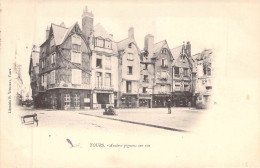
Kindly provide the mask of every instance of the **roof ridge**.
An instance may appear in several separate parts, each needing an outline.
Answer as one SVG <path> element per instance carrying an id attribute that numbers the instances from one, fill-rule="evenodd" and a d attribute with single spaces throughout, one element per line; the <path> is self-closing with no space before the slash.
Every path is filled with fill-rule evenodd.
<path id="1" fill-rule="evenodd" d="M 63 27 L 63 26 L 52 23 L 50 24 L 53 25 L 63 28 L 68 29 L 70 28 Z"/>
<path id="2" fill-rule="evenodd" d="M 126 38 L 120 41 L 119 41 L 115 43 L 119 43 L 125 40 L 129 39 L 129 37 Z"/>
<path id="3" fill-rule="evenodd" d="M 165 41 L 167 40 L 164 40 L 160 41 L 154 44 L 157 44 L 161 42 Z"/>
<path id="4" fill-rule="evenodd" d="M 178 48 L 184 45 L 180 45 L 171 49 L 172 50 Z"/>

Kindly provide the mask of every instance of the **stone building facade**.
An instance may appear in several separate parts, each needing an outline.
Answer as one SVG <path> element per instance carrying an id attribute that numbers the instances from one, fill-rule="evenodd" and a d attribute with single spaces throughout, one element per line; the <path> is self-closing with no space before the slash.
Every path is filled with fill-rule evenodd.
<path id="1" fill-rule="evenodd" d="M 199 53 L 192 56 L 194 60 L 196 68 L 196 75 L 197 73 L 196 81 L 196 85 L 194 93 L 196 96 L 196 106 L 200 108 L 206 108 L 210 106 L 213 101 L 212 98 L 213 89 L 214 75 L 214 57 L 213 50 L 211 49 L 206 49 Z"/>
<path id="2" fill-rule="evenodd" d="M 141 52 L 137 45 L 137 44 L 134 38 L 134 28 L 131 27 L 128 31 L 128 37 L 125 39 L 117 43 L 117 47 L 119 55 L 118 58 L 118 90 L 119 88 L 118 95 L 118 106 L 124 108 L 132 108 L 139 107 L 139 98 L 140 76 L 140 58 Z"/>
<path id="3" fill-rule="evenodd" d="M 46 30 L 46 40 L 40 47 L 40 52 L 32 51 L 29 72 L 31 79 L 32 96 L 33 96 L 35 107 L 44 108 L 63 109 L 99 109 L 111 106 L 118 108 L 130 108 L 141 107 L 145 108 L 160 107 L 166 107 L 167 101 L 171 101 L 172 105 L 177 106 L 181 104 L 186 106 L 195 104 L 197 96 L 209 101 L 212 88 L 211 76 L 211 60 L 212 50 L 205 50 L 201 53 L 191 56 L 191 46 L 189 42 L 171 50 L 166 40 L 154 44 L 154 36 L 149 34 L 144 37 L 144 50 L 140 50 L 135 40 L 134 28 L 129 28 L 127 38 L 118 42 L 115 42 L 113 35 L 108 33 L 104 27 L 99 23 L 94 26 L 94 15 L 85 8 L 82 15 L 82 30 L 77 22 L 68 29 L 63 23 L 59 25 L 51 24 L 51 28 Z"/>
<path id="4" fill-rule="evenodd" d="M 116 106 L 117 102 L 116 97 L 117 99 L 118 85 L 118 66 L 112 66 L 118 64 L 118 59 L 117 46 L 113 38 L 113 35 L 108 33 L 103 26 L 99 23 L 93 27 L 93 22 L 94 17 L 92 13 L 87 11 L 86 7 L 82 16 L 82 26 L 83 32 L 89 41 L 90 48 L 92 53 L 91 68 L 91 80 L 92 82 L 91 87 L 93 94 L 93 109 L 99 109 L 104 108 L 110 106 Z"/>

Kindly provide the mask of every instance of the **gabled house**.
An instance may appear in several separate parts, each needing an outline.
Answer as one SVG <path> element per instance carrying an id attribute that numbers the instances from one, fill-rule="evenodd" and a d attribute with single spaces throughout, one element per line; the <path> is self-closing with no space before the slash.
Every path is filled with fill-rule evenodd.
<path id="1" fill-rule="evenodd" d="M 139 107 L 139 98 L 140 76 L 140 58 L 141 52 L 134 38 L 134 28 L 131 27 L 128 31 L 128 38 L 125 39 L 117 43 L 117 47 L 119 55 L 118 58 L 118 106 L 124 108 L 130 108 Z"/>
<path id="2" fill-rule="evenodd" d="M 86 37 L 89 41 L 89 43 L 92 53 L 92 59 L 91 64 L 92 70 L 91 75 L 93 98 L 93 109 L 98 109 L 105 108 L 111 106 L 116 106 L 117 102 L 118 82 L 118 57 L 117 46 L 113 38 L 113 35 L 108 33 L 103 26 L 99 23 L 93 27 L 94 19 L 94 15 L 85 8 L 83 12 L 82 19 L 82 29 Z"/>
<path id="3" fill-rule="evenodd" d="M 170 99 L 171 95 L 172 85 L 172 64 L 173 60 L 174 60 L 166 40 L 164 40 L 154 44 L 154 37 L 151 35 L 147 35 L 145 38 L 145 50 L 148 54 L 147 60 L 148 59 L 150 59 L 152 64 L 154 64 L 153 88 L 152 103 L 152 107 L 164 107 L 166 106 L 166 102 Z"/>
<path id="4" fill-rule="evenodd" d="M 200 53 L 193 55 L 192 58 L 193 58 L 195 62 L 197 75 L 196 80 L 195 94 L 197 98 L 196 102 L 196 106 L 200 108 L 207 108 L 212 102 L 212 96 L 214 73 L 214 67 L 213 69 L 214 59 L 213 50 L 211 49 L 205 49 Z"/>
<path id="5" fill-rule="evenodd" d="M 30 60 L 29 68 L 30 84 L 32 92 L 32 97 L 34 102 L 34 106 L 37 107 L 39 106 L 39 100 L 36 98 L 38 98 L 40 82 L 39 73 L 39 58 L 40 52 L 36 50 L 36 47 L 34 47 L 31 53 Z"/>
<path id="6" fill-rule="evenodd" d="M 194 61 L 191 56 L 191 47 L 190 42 L 187 42 L 187 43 L 172 49 L 171 51 L 173 55 L 174 59 L 172 72 L 173 70 L 172 91 L 172 101 L 174 106 L 181 106 L 179 105 L 187 106 L 191 106 L 194 101 L 193 99 L 194 85 L 195 74 L 194 67 Z"/>
<path id="7" fill-rule="evenodd" d="M 50 30 L 47 29 L 46 34 L 46 40 L 40 47 L 39 69 L 40 85 L 39 92 L 40 107 L 46 108 L 65 109 L 87 109 L 91 108 L 92 101 L 91 84 L 91 71 L 90 67 L 91 59 L 91 52 L 87 41 L 78 24 L 78 23 L 73 24 L 69 29 L 65 27 L 64 22 L 60 25 L 51 24 Z"/>

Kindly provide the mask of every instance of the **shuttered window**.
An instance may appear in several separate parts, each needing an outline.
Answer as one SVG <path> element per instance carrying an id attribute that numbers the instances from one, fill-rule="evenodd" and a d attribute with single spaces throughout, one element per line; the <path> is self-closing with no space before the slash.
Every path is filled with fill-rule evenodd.
<path id="1" fill-rule="evenodd" d="M 72 69 L 72 84 L 81 84 L 82 80 L 82 71 L 78 69 Z"/>
<path id="2" fill-rule="evenodd" d="M 72 43 L 74 44 L 81 45 L 81 37 L 77 35 L 73 35 L 72 38 Z"/>
<path id="3" fill-rule="evenodd" d="M 52 55 L 51 53 L 51 64 L 57 63 L 56 62 L 56 54 L 55 51 Z"/>
<path id="4" fill-rule="evenodd" d="M 55 82 L 55 71 L 54 69 L 51 73 L 51 84 L 54 84 Z"/>
<path id="5" fill-rule="evenodd" d="M 76 51 L 72 50 L 71 53 L 71 62 L 77 63 L 81 64 L 81 52 Z"/>

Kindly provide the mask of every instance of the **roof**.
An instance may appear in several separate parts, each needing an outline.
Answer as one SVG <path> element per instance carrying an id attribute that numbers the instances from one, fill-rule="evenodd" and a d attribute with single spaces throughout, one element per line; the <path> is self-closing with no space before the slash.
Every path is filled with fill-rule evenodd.
<path id="1" fill-rule="evenodd" d="M 68 28 L 63 27 L 58 25 L 56 25 L 52 23 L 51 25 L 51 29 L 52 27 L 55 43 L 57 45 L 63 44 L 62 43 L 64 39 L 64 36 L 67 34 Z"/>
<path id="2" fill-rule="evenodd" d="M 159 42 L 155 44 L 154 45 L 154 55 L 155 53 L 154 57 L 157 56 L 157 55 L 161 50 L 165 42 L 165 40 Z"/>
<path id="3" fill-rule="evenodd" d="M 118 42 L 117 43 L 117 47 L 118 51 L 125 50 L 123 49 L 127 48 L 130 43 L 136 44 L 134 45 L 136 46 L 139 53 L 140 55 L 141 52 L 136 42 L 133 38 L 129 37 L 125 39 Z"/>
<path id="4" fill-rule="evenodd" d="M 118 54 L 117 49 L 117 45 L 114 41 L 113 36 L 107 32 L 103 26 L 99 23 L 95 25 L 94 28 L 93 36 L 96 37 L 100 37 L 104 39 L 108 39 L 112 41 L 112 46 L 113 52 L 114 54 Z"/>
<path id="5" fill-rule="evenodd" d="M 99 23 L 95 25 L 94 28 L 94 33 L 93 33 L 95 37 L 101 37 L 105 39 L 109 39 L 113 41 L 115 40 L 113 39 L 112 35 L 110 35 L 100 23 Z"/>
<path id="6" fill-rule="evenodd" d="M 198 60 L 199 61 L 204 59 L 210 57 L 212 53 L 212 49 L 205 49 L 200 53 L 198 53 L 192 56 L 192 57 L 194 60 Z"/>
<path id="7" fill-rule="evenodd" d="M 174 59 L 176 59 L 181 55 L 183 47 L 183 45 L 182 45 L 180 46 L 179 46 L 175 48 L 171 49 L 171 53 L 172 53 Z"/>
<path id="8" fill-rule="evenodd" d="M 166 40 L 165 40 L 158 42 L 154 44 L 154 50 L 153 54 L 154 54 L 152 58 L 156 58 L 159 54 L 160 52 L 165 46 L 166 44 L 166 48 L 168 48 L 170 50 Z M 170 53 L 171 57 L 174 59 L 171 52 Z"/>

